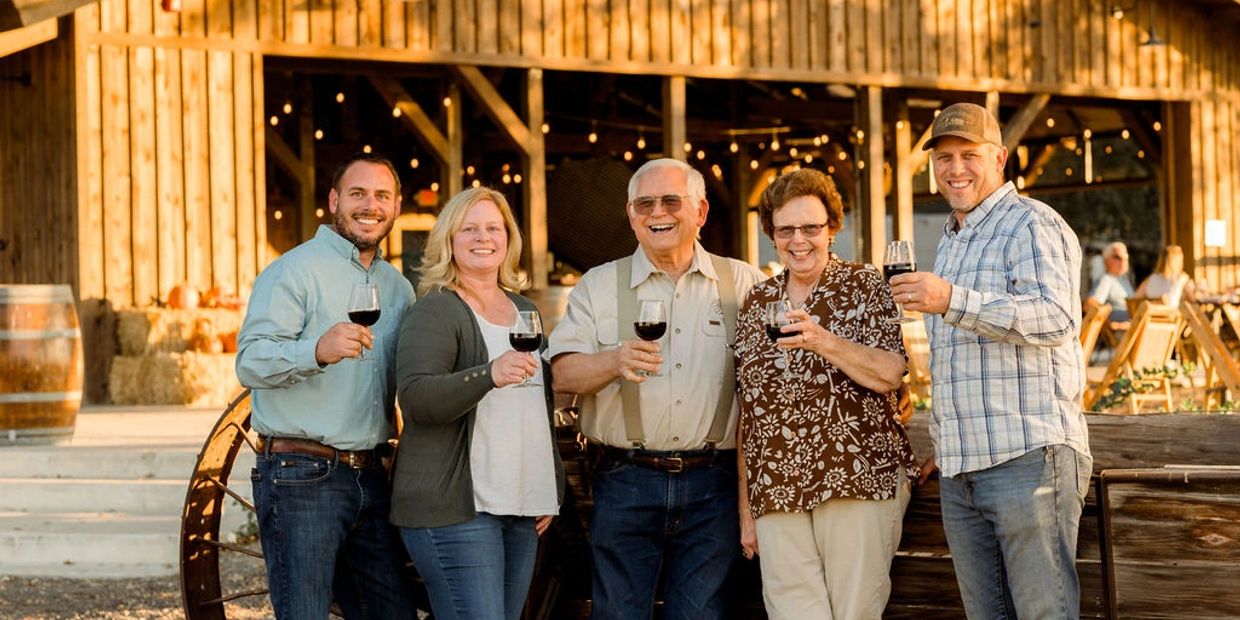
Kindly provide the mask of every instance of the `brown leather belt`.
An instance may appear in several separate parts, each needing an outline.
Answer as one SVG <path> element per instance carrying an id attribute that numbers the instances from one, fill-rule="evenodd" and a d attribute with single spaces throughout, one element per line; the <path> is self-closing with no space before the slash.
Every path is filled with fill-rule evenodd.
<path id="1" fill-rule="evenodd" d="M 736 456 L 735 450 L 704 450 L 663 452 L 621 448 L 604 445 L 600 447 L 603 457 L 669 473 L 678 473 L 691 469 L 706 467 L 716 463 L 735 464 Z"/>
<path id="2" fill-rule="evenodd" d="M 377 464 L 381 456 L 376 449 L 357 451 L 340 450 L 324 444 L 307 439 L 272 437 L 259 437 L 256 447 L 260 453 L 286 453 L 299 454 L 335 460 L 339 463 L 352 469 L 365 469 Z"/>

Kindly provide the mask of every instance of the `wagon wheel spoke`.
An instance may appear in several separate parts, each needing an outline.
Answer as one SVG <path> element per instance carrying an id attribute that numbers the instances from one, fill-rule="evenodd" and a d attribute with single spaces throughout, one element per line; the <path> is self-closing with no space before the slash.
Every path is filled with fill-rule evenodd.
<path id="1" fill-rule="evenodd" d="M 256 512 L 256 508 L 251 501 L 229 488 L 227 484 L 213 476 L 203 476 L 203 479 L 211 483 L 241 505 L 251 512 Z"/>
<path id="2" fill-rule="evenodd" d="M 269 594 L 269 589 L 265 588 L 242 591 L 225 595 L 217 598 L 201 602 L 199 607 L 205 607 L 247 597 L 260 596 L 265 596 Z"/>
<path id="3" fill-rule="evenodd" d="M 199 541 L 199 543 L 249 556 L 254 558 L 263 559 L 264 557 L 262 553 L 246 547 L 230 543 L 228 543 L 212 540 L 204 539 Z"/>

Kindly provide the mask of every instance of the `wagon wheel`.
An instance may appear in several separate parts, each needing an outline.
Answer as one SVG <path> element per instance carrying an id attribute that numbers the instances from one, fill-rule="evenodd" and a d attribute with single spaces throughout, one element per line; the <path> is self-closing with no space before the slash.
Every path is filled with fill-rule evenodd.
<path id="1" fill-rule="evenodd" d="M 229 553 L 248 556 L 261 565 L 263 556 L 257 545 L 246 545 L 227 542 L 221 537 L 221 523 L 227 498 L 231 498 L 252 516 L 255 510 L 251 501 L 230 487 L 231 472 L 242 448 L 255 451 L 255 443 L 250 434 L 251 401 L 250 390 L 245 390 L 231 403 L 211 431 L 199 455 L 189 486 L 183 510 L 180 555 L 182 597 L 185 616 L 190 620 L 224 620 L 226 616 L 225 602 L 256 597 L 267 598 L 269 590 L 264 586 L 224 593 L 221 581 L 221 556 Z M 415 602 L 419 610 L 429 611 L 426 593 L 410 567 L 411 579 Z M 248 476 L 241 476 L 237 483 L 249 485 Z"/>

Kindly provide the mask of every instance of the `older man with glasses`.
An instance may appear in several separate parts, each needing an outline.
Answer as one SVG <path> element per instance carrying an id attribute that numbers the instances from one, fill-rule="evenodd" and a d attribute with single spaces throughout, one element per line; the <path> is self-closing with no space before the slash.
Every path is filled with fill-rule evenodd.
<path id="1" fill-rule="evenodd" d="M 735 437 L 737 420 L 732 357 L 728 350 L 734 334 L 737 309 L 752 285 L 764 276 L 749 264 L 708 254 L 696 240 L 709 212 L 702 175 L 682 161 L 661 158 L 644 164 L 630 179 L 626 212 L 640 247 L 632 255 L 589 270 L 570 294 L 567 312 L 550 337 L 546 356 L 552 363 L 555 391 L 581 394 L 581 429 L 592 445 L 594 514 L 590 534 L 593 559 L 593 618 L 637 619 L 651 617 L 661 571 L 665 576 L 666 589 L 663 619 L 722 618 L 726 607 L 724 584 L 733 560 L 739 555 Z M 658 299 L 667 309 L 665 335 L 649 342 L 635 337 L 638 303 Z"/>

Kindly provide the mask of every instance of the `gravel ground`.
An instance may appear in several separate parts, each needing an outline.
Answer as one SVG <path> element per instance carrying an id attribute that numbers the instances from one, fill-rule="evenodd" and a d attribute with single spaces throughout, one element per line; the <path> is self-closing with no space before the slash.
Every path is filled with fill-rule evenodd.
<path id="1" fill-rule="evenodd" d="M 126 579 L 73 579 L 0 576 L 0 620 L 179 620 L 185 618 L 182 605 L 179 576 Z M 226 553 L 221 562 L 221 575 L 225 592 L 235 592 L 266 587 L 262 560 Z M 273 618 L 267 597 L 263 595 L 239 599 L 226 605 L 226 615 L 229 620 L 256 620 Z"/>

